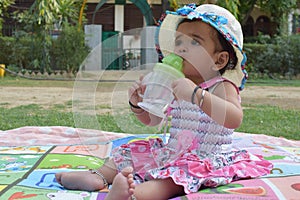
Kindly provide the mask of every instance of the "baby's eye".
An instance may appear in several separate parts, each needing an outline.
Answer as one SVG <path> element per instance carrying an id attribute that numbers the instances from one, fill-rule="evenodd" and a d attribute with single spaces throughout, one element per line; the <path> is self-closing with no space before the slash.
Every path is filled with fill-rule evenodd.
<path id="1" fill-rule="evenodd" d="M 197 40 L 193 39 L 191 42 L 192 45 L 200 45 L 200 44 Z"/>
<path id="2" fill-rule="evenodd" d="M 182 41 L 180 40 L 175 40 L 175 46 L 178 46 L 182 44 Z"/>

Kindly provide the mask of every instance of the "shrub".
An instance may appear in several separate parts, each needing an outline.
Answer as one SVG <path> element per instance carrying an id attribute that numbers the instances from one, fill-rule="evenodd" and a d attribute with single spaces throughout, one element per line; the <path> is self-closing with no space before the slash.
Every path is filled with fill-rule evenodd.
<path id="1" fill-rule="evenodd" d="M 89 50 L 89 49 L 85 44 L 84 39 L 84 33 L 82 30 L 78 30 L 76 27 L 72 26 L 66 26 L 63 30 L 60 35 L 57 39 L 53 41 L 53 45 L 51 51 L 51 55 L 53 67 L 54 70 L 64 70 L 69 74 L 73 73 L 73 74 L 77 72 L 79 69 L 80 65 L 84 60 L 88 54 Z"/>
<path id="2" fill-rule="evenodd" d="M 294 74 L 296 75 L 300 73 L 300 35 L 294 35 L 296 36 L 291 36 L 290 39 L 289 43 L 291 44 L 290 52 L 292 56 L 292 62 L 294 66 L 292 67 L 295 69 Z"/>
<path id="3" fill-rule="evenodd" d="M 267 46 L 263 44 L 250 43 L 246 44 L 248 43 L 244 44 L 244 49 L 247 56 L 247 64 L 246 68 L 249 73 L 253 72 L 254 73 L 264 73 L 264 66 L 259 64 L 257 60 L 257 58 L 260 54 L 266 50 Z"/>
<path id="4" fill-rule="evenodd" d="M 0 63 L 3 64 L 8 65 L 10 64 L 10 60 L 9 55 L 13 54 L 12 53 L 12 50 L 15 44 L 15 39 L 10 37 L 0 37 L 0 50 L 1 48 L 0 55 Z"/>
<path id="5" fill-rule="evenodd" d="M 89 52 L 89 48 L 85 44 L 83 31 L 78 31 L 76 27 L 71 27 L 65 27 L 65 28 L 57 39 L 52 38 L 50 42 L 51 46 L 44 48 L 42 38 L 37 35 L 28 33 L 21 31 L 17 32 L 13 37 L 0 37 L 0 62 L 17 72 L 26 70 L 30 71 L 49 72 L 56 70 L 65 71 L 70 74 L 77 72 L 81 64 Z"/>
<path id="6" fill-rule="evenodd" d="M 248 72 L 267 74 L 271 76 L 287 77 L 290 78 L 300 73 L 300 36 L 294 35 L 296 36 L 282 37 L 277 37 L 273 38 L 272 43 L 258 44 L 260 43 L 250 43 L 243 45 L 248 58 L 247 67 Z"/>
<path id="7" fill-rule="evenodd" d="M 16 33 L 14 37 L 0 37 L 0 62 L 12 68 L 19 70 L 37 70 L 44 72 L 44 63 L 49 63 L 51 64 L 50 68 L 45 69 L 49 72 L 56 70 L 65 71 L 71 74 L 77 72 L 81 64 L 89 52 L 89 48 L 85 44 L 83 31 L 78 31 L 76 27 L 70 26 L 66 26 L 57 39 L 52 38 L 51 45 L 47 51 L 49 52 L 49 56 L 45 56 L 44 46 L 41 38 L 34 34 L 29 34 L 21 31 Z M 244 43 L 244 49 L 248 57 L 246 69 L 250 73 L 254 73 L 263 75 L 284 77 L 290 78 L 299 74 L 300 72 L 300 35 L 295 35 L 293 36 L 272 38 L 259 36 L 259 39 L 252 43 Z M 250 41 L 255 41 L 252 37 Z M 51 59 L 49 61 L 44 59 Z"/>
<path id="8" fill-rule="evenodd" d="M 41 44 L 41 40 L 34 35 L 30 35 L 22 31 L 16 33 L 14 37 L 0 37 L 0 46 L 1 50 L 0 55 L 0 61 L 6 65 L 19 71 L 24 69 L 31 70 L 40 70 L 40 63 L 43 59 L 43 52 Z"/>

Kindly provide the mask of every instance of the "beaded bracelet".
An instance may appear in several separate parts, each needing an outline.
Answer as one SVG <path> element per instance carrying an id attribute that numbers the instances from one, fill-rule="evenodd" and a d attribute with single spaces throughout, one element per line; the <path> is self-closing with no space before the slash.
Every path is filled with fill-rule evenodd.
<path id="1" fill-rule="evenodd" d="M 106 187 L 108 186 L 108 183 L 103 174 L 97 170 L 91 169 L 88 170 L 93 174 L 96 174 L 102 178 L 105 188 Z"/>
<path id="2" fill-rule="evenodd" d="M 141 109 L 142 108 L 137 105 L 132 104 L 131 101 L 128 101 L 130 106 L 137 109 Z"/>

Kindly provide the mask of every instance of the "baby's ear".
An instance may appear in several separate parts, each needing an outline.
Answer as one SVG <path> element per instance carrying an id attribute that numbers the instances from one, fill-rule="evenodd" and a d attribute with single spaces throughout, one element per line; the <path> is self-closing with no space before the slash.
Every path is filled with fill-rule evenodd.
<path id="1" fill-rule="evenodd" d="M 216 71 L 218 71 L 226 66 L 229 61 L 229 53 L 227 51 L 223 51 L 218 53 L 214 68 L 212 68 Z"/>

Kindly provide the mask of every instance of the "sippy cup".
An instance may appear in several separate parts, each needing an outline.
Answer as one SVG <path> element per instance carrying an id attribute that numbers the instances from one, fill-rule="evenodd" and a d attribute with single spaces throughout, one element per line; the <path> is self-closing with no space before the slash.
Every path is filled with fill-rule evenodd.
<path id="1" fill-rule="evenodd" d="M 143 96 L 143 101 L 138 103 L 138 106 L 150 113 L 163 118 L 165 117 L 165 111 L 169 104 L 173 101 L 174 97 L 173 92 L 171 86 L 172 82 L 179 78 L 183 78 L 185 76 L 182 72 L 182 63 L 183 59 L 180 57 L 172 53 L 165 57 L 162 61 L 162 63 L 158 63 L 154 65 L 153 71 L 145 77 L 143 81 L 146 86 L 145 92 Z"/>

